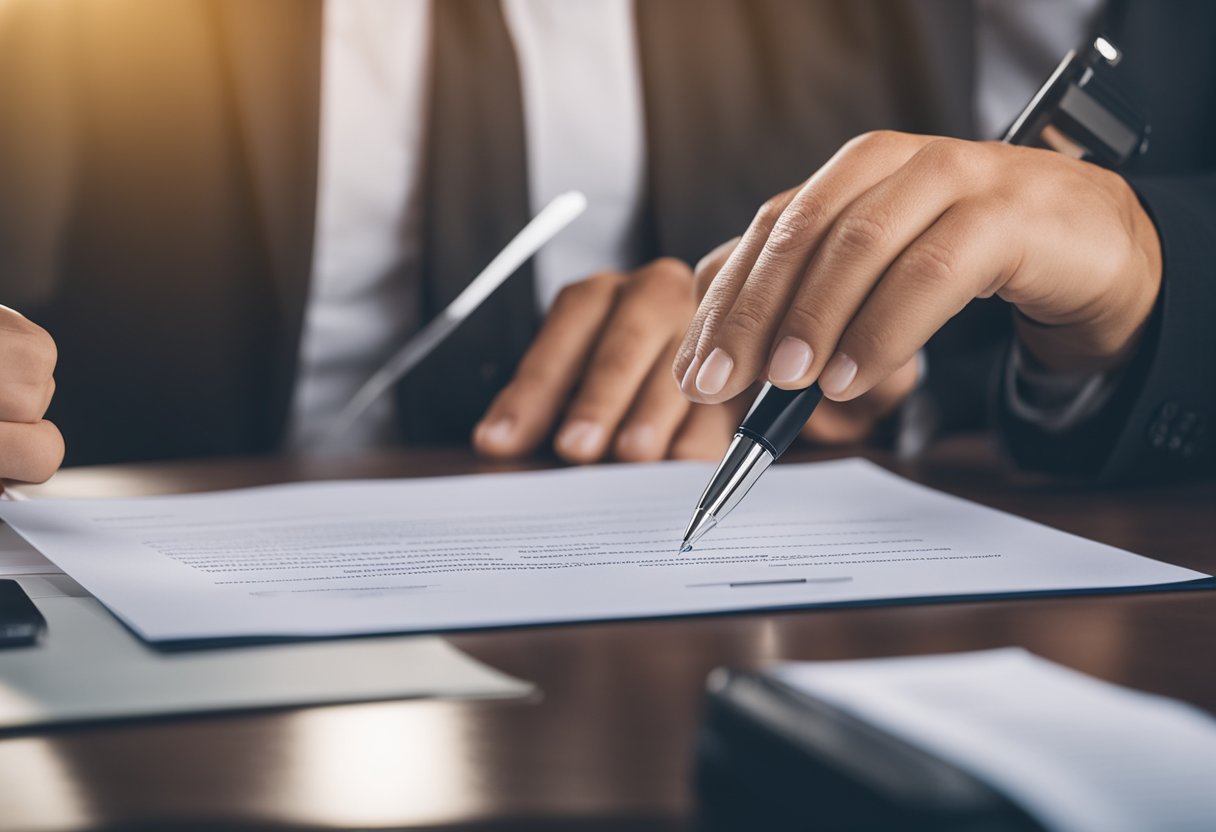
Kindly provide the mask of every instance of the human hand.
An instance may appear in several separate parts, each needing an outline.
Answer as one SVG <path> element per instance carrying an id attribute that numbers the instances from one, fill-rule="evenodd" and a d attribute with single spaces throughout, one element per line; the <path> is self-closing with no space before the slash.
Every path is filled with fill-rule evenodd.
<path id="1" fill-rule="evenodd" d="M 54 342 L 46 331 L 12 309 L 0 305 L 0 478 L 29 482 L 46 481 L 58 468 L 64 456 L 64 441 L 55 425 L 42 418 L 50 403 L 55 387 L 53 375 L 57 355 Z"/>
<path id="2" fill-rule="evenodd" d="M 686 397 L 707 404 L 729 399 L 762 377 L 783 388 L 802 388 L 818 380 L 827 398 L 841 403 L 858 398 L 908 363 L 932 335 L 973 298 L 997 295 L 1017 307 L 1016 328 L 1024 345 L 1043 365 L 1066 372 L 1100 371 L 1120 366 L 1131 355 L 1160 289 L 1162 262 L 1157 232 L 1126 181 L 1112 172 L 1050 151 L 879 131 L 852 140 L 802 186 L 775 197 L 764 206 L 709 287 L 681 345 L 673 370 Z"/>
<path id="3" fill-rule="evenodd" d="M 661 258 L 631 274 L 603 273 L 566 287 L 556 299 L 539 334 L 523 358 L 511 383 L 500 392 L 472 434 L 476 451 L 497 458 L 515 458 L 535 452 L 559 424 L 554 443 L 555 452 L 568 462 L 587 463 L 609 457 L 629 461 L 659 460 L 666 457 L 716 459 L 726 449 L 741 414 L 738 407 L 708 407 L 689 404 L 671 378 L 669 369 L 677 346 L 697 305 L 691 270 L 679 260 Z"/>
<path id="4" fill-rule="evenodd" d="M 920 362 L 915 355 L 910 361 L 872 389 L 850 401 L 837 402 L 826 399 L 822 400 L 802 430 L 801 438 L 817 445 L 843 445 L 859 443 L 871 437 L 881 422 L 896 411 L 916 388 L 920 379 Z M 719 246 L 703 258 L 697 266 L 695 276 L 699 298 L 703 296 L 741 239 L 736 238 Z M 752 399 L 744 396 L 749 403 Z"/>

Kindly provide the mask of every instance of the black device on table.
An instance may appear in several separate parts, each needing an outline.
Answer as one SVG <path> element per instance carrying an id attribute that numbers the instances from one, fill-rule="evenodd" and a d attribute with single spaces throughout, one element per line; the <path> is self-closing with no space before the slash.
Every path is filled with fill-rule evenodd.
<path id="1" fill-rule="evenodd" d="M 717 670 L 710 676 L 706 712 L 697 742 L 698 829 L 702 832 L 829 830 L 836 832 L 972 832 L 1044 832 L 1041 825 L 1003 794 L 966 771 L 837 708 L 764 675 Z"/>
<path id="2" fill-rule="evenodd" d="M 0 648 L 27 646 L 34 644 L 46 628 L 46 621 L 22 588 L 14 579 L 0 580 Z"/>

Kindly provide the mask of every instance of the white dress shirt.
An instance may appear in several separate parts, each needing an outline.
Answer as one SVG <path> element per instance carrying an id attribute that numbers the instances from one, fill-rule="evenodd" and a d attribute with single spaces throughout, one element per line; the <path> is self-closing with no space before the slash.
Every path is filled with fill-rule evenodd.
<path id="1" fill-rule="evenodd" d="M 392 398 L 386 396 L 339 442 L 318 439 L 363 381 L 418 325 L 418 265 L 420 226 L 420 178 L 425 130 L 430 0 L 329 0 L 325 3 L 317 222 L 311 288 L 305 318 L 289 445 L 299 451 L 384 445 L 395 437 Z M 633 268 L 644 183 L 645 153 L 642 91 L 631 0 L 501 0 L 521 76 L 531 206 L 537 210 L 556 194 L 576 187 L 588 196 L 589 211 L 538 255 L 536 262 L 537 297 L 544 310 L 562 286 L 601 270 Z M 1066 49 L 1078 44 L 1100 0 L 977 0 L 976 120 L 984 135 L 995 135 L 1012 119 Z"/>
<path id="2" fill-rule="evenodd" d="M 306 312 L 290 439 L 295 450 L 368 447 L 392 441 L 393 403 L 386 395 L 339 443 L 319 438 L 366 377 L 418 326 L 419 193 L 428 74 L 429 0 L 329 0 L 325 3 L 318 204 L 311 293 Z M 505 19 L 519 59 L 531 204 L 536 211 L 558 193 L 577 188 L 588 196 L 588 211 L 538 256 L 535 265 L 538 300 L 544 310 L 563 285 L 602 270 L 634 267 L 638 217 L 643 195 L 645 154 L 642 100 L 631 0 L 502 0 Z"/>

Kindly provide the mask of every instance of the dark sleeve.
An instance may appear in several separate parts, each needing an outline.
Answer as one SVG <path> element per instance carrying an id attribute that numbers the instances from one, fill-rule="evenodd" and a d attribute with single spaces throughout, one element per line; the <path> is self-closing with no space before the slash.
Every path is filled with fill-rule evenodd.
<path id="1" fill-rule="evenodd" d="M 1113 396 L 1101 410 L 1085 422 L 1056 435 L 1021 421 L 1009 410 L 1002 395 L 995 397 L 996 423 L 1009 454 L 1024 468 L 1083 475 L 1107 482 L 1136 482 L 1185 476 L 1216 469 L 1212 438 L 1216 411 L 1216 173 L 1135 178 L 1130 181 L 1160 233 L 1163 257 L 1162 291 L 1138 353 L 1124 373 Z"/>

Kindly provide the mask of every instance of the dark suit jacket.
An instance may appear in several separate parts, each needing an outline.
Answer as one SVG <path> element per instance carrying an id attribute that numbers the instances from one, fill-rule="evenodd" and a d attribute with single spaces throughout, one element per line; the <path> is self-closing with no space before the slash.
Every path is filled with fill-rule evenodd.
<path id="1" fill-rule="evenodd" d="M 320 0 L 78 0 L 74 3 L 20 3 L 0 32 L 0 299 L 49 327 L 60 345 L 59 387 L 51 415 L 63 429 L 73 463 L 274 451 L 282 441 L 292 387 L 311 258 L 316 181 L 320 31 Z M 648 252 L 694 260 L 717 243 L 740 232 L 763 199 L 805 178 L 850 136 L 875 127 L 971 137 L 973 20 L 965 0 L 798 2 L 794 0 L 645 0 L 637 5 L 649 158 L 645 233 Z M 1167 243 L 1167 293 L 1144 368 L 1097 450 L 1069 464 L 1135 471 L 1158 452 L 1143 434 L 1146 414 L 1173 400 L 1210 421 L 1214 394 L 1194 363 L 1213 356 L 1212 332 L 1195 318 L 1214 307 L 1210 264 L 1216 204 L 1210 181 L 1194 173 L 1215 168 L 1211 147 L 1213 11 L 1205 4 L 1140 5 L 1114 16 L 1108 29 L 1127 51 L 1153 105 L 1154 145 L 1140 187 Z M 975 303 L 936 337 L 931 347 L 934 385 L 953 378 L 945 426 L 982 419 L 985 386 L 1008 334 L 1008 312 L 997 302 Z M 478 384 L 450 384 L 472 393 L 433 420 L 407 424 L 407 440 L 462 439 L 518 356 L 517 341 L 494 356 L 448 354 L 448 368 L 492 367 Z M 436 270 L 423 276 L 431 297 L 447 297 L 471 274 Z M 485 262 L 497 240 L 452 239 Z M 1011 423 L 1006 432 L 1021 451 L 1040 440 Z"/>
<path id="2" fill-rule="evenodd" d="M 1130 94 L 1148 118 L 1153 130 L 1149 152 L 1128 171 L 1128 178 L 1160 232 L 1164 261 L 1163 289 L 1139 355 L 1124 374 L 1112 401 L 1091 420 L 1059 435 L 1049 434 L 1013 419 L 998 397 L 995 420 L 1014 458 L 1026 467 L 1090 474 L 1104 481 L 1138 481 L 1212 470 L 1216 461 L 1211 434 L 1216 428 L 1216 282 L 1216 54 L 1211 45 L 1216 34 L 1216 5 L 1209 3 L 1169 3 L 1127 2 L 1114 4 L 1107 29 L 1124 52 Z"/>

